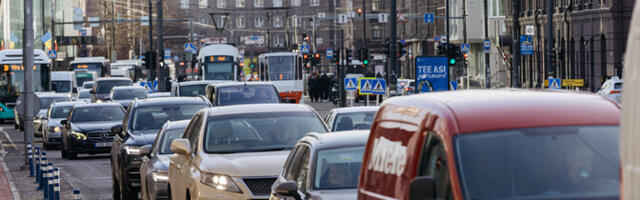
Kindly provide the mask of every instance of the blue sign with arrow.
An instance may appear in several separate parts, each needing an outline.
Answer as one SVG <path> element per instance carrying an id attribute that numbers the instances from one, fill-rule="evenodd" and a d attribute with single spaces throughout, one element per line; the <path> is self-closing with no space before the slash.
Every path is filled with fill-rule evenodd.
<path id="1" fill-rule="evenodd" d="M 490 40 L 485 40 L 483 43 L 485 53 L 486 52 L 490 52 L 491 48 L 491 44 Z"/>
<path id="2" fill-rule="evenodd" d="M 434 22 L 434 18 L 435 18 L 433 13 L 425 13 L 424 18 L 424 23 L 432 23 Z"/>
<path id="3" fill-rule="evenodd" d="M 344 84 L 345 90 L 349 91 L 350 90 L 354 90 L 358 89 L 358 85 L 357 84 L 358 82 L 357 78 L 345 78 L 344 80 Z"/>
<path id="4" fill-rule="evenodd" d="M 424 92 L 439 91 L 445 91 L 449 90 L 449 73 L 448 60 L 446 56 L 420 56 L 416 58 L 415 64 L 416 66 L 416 90 L 420 93 Z"/>

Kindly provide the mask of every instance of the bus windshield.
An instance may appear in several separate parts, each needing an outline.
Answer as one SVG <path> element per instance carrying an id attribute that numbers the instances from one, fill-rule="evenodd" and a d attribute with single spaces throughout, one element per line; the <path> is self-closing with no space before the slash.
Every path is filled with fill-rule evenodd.
<path id="1" fill-rule="evenodd" d="M 78 86 L 82 86 L 86 81 L 93 81 L 94 79 L 93 75 L 91 73 L 81 72 L 75 72 L 76 80 Z"/>
<path id="2" fill-rule="evenodd" d="M 233 80 L 233 62 L 215 62 L 217 63 L 207 62 L 205 66 L 205 79 L 208 80 Z"/>
<path id="3" fill-rule="evenodd" d="M 268 58 L 268 65 L 269 79 L 272 80 L 293 80 L 294 78 L 294 67 L 295 65 L 294 60 L 295 56 L 273 56 Z"/>
<path id="4" fill-rule="evenodd" d="M 77 64 L 72 64 L 74 71 L 89 71 L 96 72 L 98 76 L 98 77 L 102 77 L 102 72 L 103 64 L 99 63 L 79 63 Z"/>
<path id="5" fill-rule="evenodd" d="M 12 96 L 16 97 L 20 95 L 24 90 L 23 83 L 24 85 L 24 72 L 20 65 L 2 65 L 2 68 L 0 72 L 0 96 L 5 97 Z M 46 70 L 42 70 L 43 65 L 36 65 L 35 69 L 32 74 L 33 78 L 32 79 L 34 87 L 36 92 L 41 91 L 46 91 L 48 88 L 48 77 L 45 77 L 50 73 Z"/>

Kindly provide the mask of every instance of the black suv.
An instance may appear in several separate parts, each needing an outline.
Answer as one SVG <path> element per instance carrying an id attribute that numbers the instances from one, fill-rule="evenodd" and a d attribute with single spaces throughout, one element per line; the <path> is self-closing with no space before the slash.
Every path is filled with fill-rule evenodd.
<path id="1" fill-rule="evenodd" d="M 175 121 L 191 119 L 198 111 L 204 108 L 211 107 L 211 105 L 207 99 L 202 97 L 175 97 L 152 99 L 134 100 L 129 107 L 125 115 L 122 125 L 112 126 L 111 131 L 116 134 L 111 151 L 111 157 L 113 192 L 113 199 L 117 200 L 122 199 L 137 199 L 141 184 L 139 171 L 142 161 L 141 147 L 153 143 L 159 131 L 164 123 L 168 121 Z"/>
<path id="2" fill-rule="evenodd" d="M 60 122 L 63 127 L 62 134 L 62 157 L 72 159 L 77 158 L 78 153 L 87 153 L 91 154 L 102 153 L 109 153 L 113 141 L 114 135 L 110 130 L 112 126 L 121 124 L 125 113 L 124 109 L 118 103 L 105 103 L 101 104 L 91 104 L 75 105 L 70 112 L 67 118 Z"/>

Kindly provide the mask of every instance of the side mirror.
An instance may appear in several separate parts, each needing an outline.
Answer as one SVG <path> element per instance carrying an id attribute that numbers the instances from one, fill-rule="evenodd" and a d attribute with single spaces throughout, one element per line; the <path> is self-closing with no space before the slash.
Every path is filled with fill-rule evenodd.
<path id="1" fill-rule="evenodd" d="M 298 187 L 296 183 L 291 181 L 287 181 L 289 182 L 284 182 L 277 185 L 275 189 L 275 193 L 282 196 L 288 197 L 292 197 L 296 199 L 297 200 L 301 200 L 301 198 L 298 192 Z"/>
<path id="2" fill-rule="evenodd" d="M 171 151 L 174 153 L 183 155 L 187 155 L 191 153 L 191 149 L 189 141 L 186 139 L 182 138 L 180 139 L 175 139 L 171 144 Z"/>
<path id="3" fill-rule="evenodd" d="M 66 125 L 64 126 L 68 125 L 68 120 L 67 119 L 63 119 L 62 121 L 61 119 L 61 123 L 60 121 L 61 125 Z"/>
<path id="4" fill-rule="evenodd" d="M 146 146 L 142 146 L 141 149 L 140 154 L 145 156 L 149 156 L 151 154 L 152 148 L 154 146 L 150 145 L 144 145 Z"/>
<path id="5" fill-rule="evenodd" d="M 436 198 L 436 185 L 435 180 L 431 177 L 416 177 L 410 182 L 409 195 L 409 200 L 435 200 Z"/>
<path id="6" fill-rule="evenodd" d="M 122 129 L 123 129 L 122 125 L 118 124 L 119 125 L 116 125 L 112 127 L 111 128 L 111 132 L 117 135 L 122 136 Z"/>

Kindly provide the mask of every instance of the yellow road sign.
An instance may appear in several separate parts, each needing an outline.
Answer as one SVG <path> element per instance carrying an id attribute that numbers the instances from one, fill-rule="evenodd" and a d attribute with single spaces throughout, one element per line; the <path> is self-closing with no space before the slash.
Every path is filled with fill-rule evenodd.
<path id="1" fill-rule="evenodd" d="M 563 79 L 562 82 L 562 86 L 565 87 L 583 87 L 584 85 L 584 79 Z"/>

